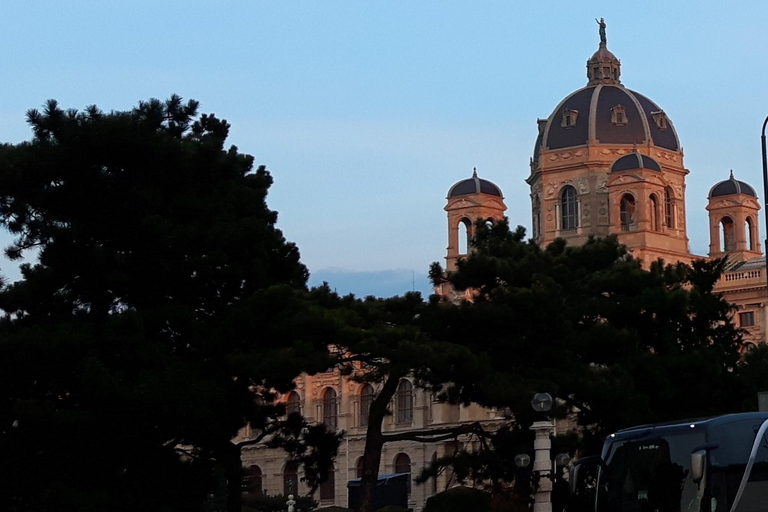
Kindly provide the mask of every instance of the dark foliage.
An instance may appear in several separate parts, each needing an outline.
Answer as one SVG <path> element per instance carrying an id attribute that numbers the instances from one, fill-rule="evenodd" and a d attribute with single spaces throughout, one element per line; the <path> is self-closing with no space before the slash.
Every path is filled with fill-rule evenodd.
<path id="1" fill-rule="evenodd" d="M 753 388 L 766 380 L 760 372 L 763 357 L 755 350 L 750 370 L 738 365 L 741 334 L 730 321 L 731 306 L 712 290 L 723 268 L 723 261 L 695 261 L 690 264 L 665 265 L 658 261 L 645 270 L 614 237 L 591 239 L 583 246 L 572 248 L 559 239 L 544 250 L 525 238 L 523 227 L 510 232 L 506 220 L 491 226 L 479 220 L 471 254 L 458 262 L 458 270 L 447 275 L 436 262 L 429 271 L 435 284 L 447 283 L 458 291 L 470 290 L 474 300 L 452 303 L 433 296 L 428 307 L 421 310 L 419 326 L 429 338 L 469 349 L 472 358 L 430 368 L 428 381 L 445 384 L 442 391 L 450 400 L 512 409 L 515 423 L 485 437 L 488 449 L 444 458 L 421 474 L 422 481 L 449 468 L 460 482 L 483 485 L 506 504 L 516 503 L 514 482 L 529 479 L 514 467 L 514 455 L 530 451 L 531 436 L 526 427 L 534 420 L 529 401 L 535 392 L 547 391 L 558 398 L 552 416 L 573 415 L 582 428 L 583 438 L 556 438 L 553 452 L 596 453 L 606 433 L 632 425 L 740 411 L 748 387 L 739 374 L 751 376 Z"/>
<path id="2" fill-rule="evenodd" d="M 451 391 L 458 399 L 496 406 L 507 405 L 524 418 L 530 409 L 528 402 L 535 392 L 545 390 L 576 409 L 579 422 L 597 442 L 608 431 L 636 424 L 716 414 L 738 410 L 743 389 L 733 372 L 738 362 L 742 336 L 730 320 L 731 306 L 711 290 L 723 268 L 723 261 L 695 261 L 690 265 L 656 263 L 646 270 L 612 237 L 590 240 L 582 247 L 568 247 L 559 239 L 544 250 L 524 238 L 523 228 L 510 232 L 505 221 L 490 227 L 480 221 L 473 251 L 447 279 L 457 290 L 473 289 L 475 300 L 457 305 L 438 301 L 423 313 L 425 330 L 437 339 L 464 343 L 474 354 L 485 354 L 484 365 L 475 372 L 448 368 L 433 381 L 456 383 Z"/>
<path id="3" fill-rule="evenodd" d="M 272 390 L 288 390 L 298 372 L 327 369 L 326 347 L 336 326 L 306 295 L 307 269 L 300 263 L 298 249 L 274 226 L 278 215 L 267 207 L 266 197 L 272 178 L 264 167 L 252 170 L 253 158 L 224 147 L 230 125 L 213 115 L 198 114 L 198 103 L 174 96 L 165 102 L 150 100 L 127 112 L 103 112 L 95 107 L 64 111 L 53 101 L 27 115 L 35 137 L 29 142 L 0 148 L 0 223 L 16 236 L 6 254 L 15 259 L 31 248 L 38 249 L 38 263 L 22 265 L 22 280 L 0 290 L 0 393 L 0 502 L 9 510 L 186 510 L 198 507 L 215 483 L 215 467 L 225 468 L 231 489 L 239 489 L 240 459 L 230 440 L 247 421 L 259 432 L 283 412 L 270 404 Z M 230 492 L 230 509 L 238 509 L 239 492 Z"/>

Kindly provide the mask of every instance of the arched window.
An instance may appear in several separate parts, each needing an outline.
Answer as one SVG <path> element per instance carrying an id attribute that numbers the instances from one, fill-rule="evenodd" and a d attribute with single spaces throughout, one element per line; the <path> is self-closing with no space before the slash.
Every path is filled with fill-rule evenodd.
<path id="1" fill-rule="evenodd" d="M 356 464 L 356 477 L 358 478 L 362 478 L 363 474 L 363 457 L 359 457 Z"/>
<path id="2" fill-rule="evenodd" d="M 745 223 L 745 228 L 747 236 L 747 242 L 749 250 L 755 250 L 755 235 L 753 222 L 751 217 L 747 217 Z"/>
<path id="3" fill-rule="evenodd" d="M 257 465 L 251 465 L 248 469 L 248 474 L 246 478 L 246 483 L 247 493 L 252 496 L 261 496 L 263 493 L 263 477 L 261 468 Z"/>
<path id="4" fill-rule="evenodd" d="M 368 422 L 371 404 L 372 404 L 375 397 L 373 387 L 369 384 L 365 384 L 362 388 L 361 392 L 360 405 L 360 426 L 367 426 Z"/>
<path id="5" fill-rule="evenodd" d="M 633 196 L 629 194 L 625 194 L 622 198 L 620 204 L 620 211 L 621 231 L 635 231 L 636 207 L 635 200 Z"/>
<path id="6" fill-rule="evenodd" d="M 283 495 L 287 496 L 290 494 L 297 495 L 298 491 L 298 467 L 296 463 L 289 462 L 285 466 L 283 472 Z"/>
<path id="7" fill-rule="evenodd" d="M 410 458 L 407 454 L 403 453 L 399 453 L 395 458 L 394 465 L 394 473 L 404 473 L 408 474 L 408 482 L 407 486 L 408 492 L 410 495 L 411 487 L 411 462 Z"/>
<path id="8" fill-rule="evenodd" d="M 721 224 L 721 234 L 723 251 L 726 252 L 735 250 L 735 232 L 733 220 L 729 217 L 722 217 Z"/>
<path id="9" fill-rule="evenodd" d="M 299 395 L 295 390 L 289 393 L 286 403 L 286 415 L 290 415 L 294 413 L 301 414 L 301 400 Z"/>
<path id="10" fill-rule="evenodd" d="M 323 422 L 329 430 L 333 431 L 337 429 L 337 403 L 336 399 L 337 395 L 334 389 L 329 387 L 324 390 L 322 401 Z"/>
<path id="11" fill-rule="evenodd" d="M 332 465 L 329 469 L 326 480 L 320 483 L 320 500 L 335 500 L 335 469 Z"/>
<path id="12" fill-rule="evenodd" d="M 665 225 L 670 228 L 674 228 L 674 218 L 673 205 L 672 200 L 673 196 L 672 187 L 666 187 L 664 194 L 665 221 Z"/>
<path id="13" fill-rule="evenodd" d="M 397 423 L 404 424 L 410 424 L 413 419 L 413 396 L 411 383 L 406 379 L 402 379 L 397 390 Z"/>
<path id="14" fill-rule="evenodd" d="M 467 255 L 471 242 L 471 223 L 468 218 L 464 218 L 459 221 L 458 228 L 458 254 L 463 255 Z"/>
<path id="15" fill-rule="evenodd" d="M 578 209 L 576 188 L 567 185 L 561 192 L 561 230 L 572 230 L 578 228 Z"/>
<path id="16" fill-rule="evenodd" d="M 655 194 L 651 194 L 649 198 L 650 205 L 649 203 L 650 211 L 650 222 L 651 230 L 656 231 L 660 231 L 659 221 L 658 202 Z"/>
<path id="17" fill-rule="evenodd" d="M 533 212 L 533 237 L 536 238 L 541 236 L 541 206 L 540 199 L 538 194 L 533 196 L 532 204 L 533 202 L 532 214 Z"/>

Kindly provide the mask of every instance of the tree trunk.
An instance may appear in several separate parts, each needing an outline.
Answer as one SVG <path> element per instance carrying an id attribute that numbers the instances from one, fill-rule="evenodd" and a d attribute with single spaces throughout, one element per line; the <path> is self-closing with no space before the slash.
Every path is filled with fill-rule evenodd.
<path id="1" fill-rule="evenodd" d="M 378 477 L 384 438 L 382 432 L 382 425 L 387 412 L 387 406 L 397 390 L 399 382 L 399 376 L 389 375 L 386 379 L 381 391 L 371 405 L 369 415 L 363 459 L 363 464 L 361 482 L 361 507 L 360 512 L 374 512 L 373 505 L 373 498 Z"/>
<path id="2" fill-rule="evenodd" d="M 228 443 L 222 447 L 221 456 L 221 462 L 223 466 L 225 477 L 227 481 L 227 493 L 226 508 L 227 512 L 241 512 L 242 508 L 242 483 L 243 471 L 240 451 L 240 447 L 232 443 Z"/>

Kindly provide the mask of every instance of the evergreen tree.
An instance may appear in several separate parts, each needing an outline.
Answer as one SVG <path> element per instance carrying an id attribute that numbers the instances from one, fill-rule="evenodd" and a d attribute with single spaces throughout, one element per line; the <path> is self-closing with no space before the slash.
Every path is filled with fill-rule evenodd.
<path id="1" fill-rule="evenodd" d="M 224 147 L 230 125 L 213 115 L 198 113 L 198 103 L 173 96 L 165 102 L 152 99 L 127 112 L 106 112 L 92 106 L 83 111 L 63 110 L 51 100 L 42 112 L 30 110 L 27 117 L 34 134 L 32 141 L 0 147 L 0 223 L 16 236 L 6 255 L 17 259 L 30 249 L 37 249 L 37 263 L 22 265 L 22 279 L 0 291 L 0 403 L 0 501 L 10 510 L 185 510 L 199 507 L 214 484 L 214 466 L 223 471 L 229 483 L 228 510 L 239 510 L 241 470 L 239 448 L 229 441 L 247 422 L 263 434 L 280 430 L 271 423 L 284 412 L 271 404 L 275 391 L 289 390 L 298 373 L 328 368 L 327 344 L 334 339 L 335 323 L 306 298 L 307 269 L 300 263 L 298 250 L 275 226 L 278 215 L 265 204 L 272 177 L 263 166 L 253 171 L 253 158 Z M 311 432 L 303 425 L 288 428 L 296 440 Z M 309 464 L 310 452 L 328 460 L 334 453 L 310 450 L 302 453 Z"/>
<path id="2" fill-rule="evenodd" d="M 493 489 L 501 489 L 499 482 L 511 482 L 516 475 L 512 460 L 533 417 L 529 401 L 535 392 L 546 391 L 559 399 L 553 415 L 574 414 L 584 437 L 578 446 L 586 452 L 597 453 L 606 433 L 639 424 L 741 411 L 745 388 L 737 373 L 742 333 L 731 323 L 732 306 L 712 291 L 725 263 L 718 260 L 666 265 L 658 261 L 645 270 L 614 237 L 591 239 L 583 246 L 566 246 L 562 239 L 543 249 L 525 238 L 523 227 L 511 232 L 506 221 L 490 226 L 480 221 L 469 257 L 459 261 L 457 271 L 447 274 L 435 263 L 429 273 L 436 285 L 447 284 L 459 291 L 469 291 L 473 300 L 459 303 L 435 299 L 420 313 L 420 326 L 425 336 L 467 348 L 473 355 L 472 364 L 432 367 L 429 378 L 432 383 L 444 383 L 444 392 L 455 401 L 512 409 L 515 425 L 486 435 L 492 453 L 464 454 L 440 461 L 421 476 L 422 480 L 449 466 L 466 481 L 485 482 Z"/>

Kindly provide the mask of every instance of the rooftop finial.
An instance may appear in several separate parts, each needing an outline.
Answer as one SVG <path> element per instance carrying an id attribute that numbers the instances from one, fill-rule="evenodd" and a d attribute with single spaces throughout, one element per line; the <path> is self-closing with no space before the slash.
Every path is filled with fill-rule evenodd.
<path id="1" fill-rule="evenodd" d="M 477 178 L 477 174 L 476 170 L 477 171 L 476 167 L 473 167 L 473 176 L 471 177 L 476 178 Z"/>
<path id="2" fill-rule="evenodd" d="M 600 46 L 606 47 L 607 43 L 606 34 L 606 25 L 604 20 L 605 19 L 601 17 L 598 21 L 597 17 L 595 20 L 599 26 Z"/>
<path id="3" fill-rule="evenodd" d="M 734 179 L 734 176 L 732 168 L 730 171 L 730 179 Z"/>

